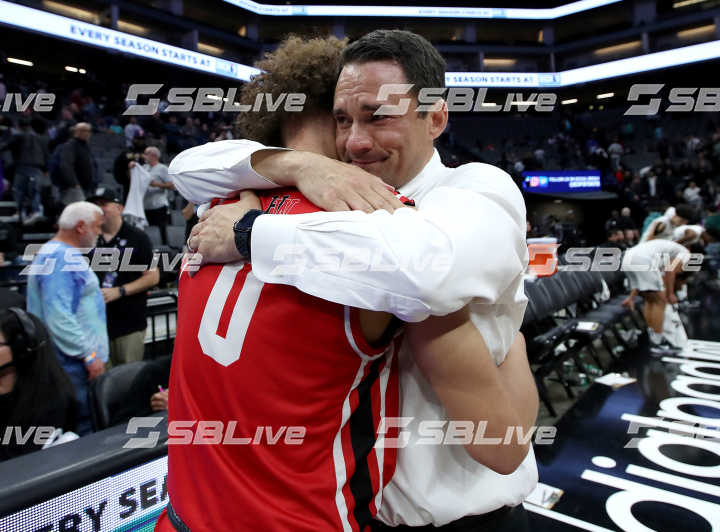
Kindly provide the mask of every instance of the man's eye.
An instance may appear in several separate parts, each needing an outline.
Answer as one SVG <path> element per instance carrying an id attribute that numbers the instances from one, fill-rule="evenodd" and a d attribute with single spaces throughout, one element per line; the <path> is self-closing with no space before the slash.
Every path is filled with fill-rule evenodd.
<path id="1" fill-rule="evenodd" d="M 336 116 L 335 119 L 337 124 L 340 125 L 345 125 L 349 122 L 347 118 L 343 116 Z"/>
<path id="2" fill-rule="evenodd" d="M 388 118 L 388 116 L 387 115 L 373 114 L 371 120 L 373 121 L 377 121 L 382 120 Z"/>

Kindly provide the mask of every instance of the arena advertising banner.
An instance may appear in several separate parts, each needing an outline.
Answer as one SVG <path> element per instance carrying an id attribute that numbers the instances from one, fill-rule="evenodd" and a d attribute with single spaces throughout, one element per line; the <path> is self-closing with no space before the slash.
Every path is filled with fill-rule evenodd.
<path id="1" fill-rule="evenodd" d="M 0 530 L 17 532 L 152 532 L 158 516 L 168 501 L 166 482 L 167 470 L 167 455 L 113 476 L 105 478 L 65 494 L 10 515 L 0 518 Z"/>
<path id="2" fill-rule="evenodd" d="M 531 87 L 535 88 L 552 87 L 565 87 L 588 82 L 634 74 L 708 60 L 720 57 L 720 40 L 719 40 L 658 52 L 552 73 L 492 72 L 446 72 L 446 86 L 451 87 Z"/>
<path id="3" fill-rule="evenodd" d="M 205 54 L 189 50 L 62 16 L 0 0 L 0 23 L 38 32 L 98 47 L 126 53 L 157 61 L 244 81 L 248 81 L 252 75 L 259 74 L 259 70 L 249 66 L 228 61 Z"/>
<path id="4" fill-rule="evenodd" d="M 356 17 L 453 18 L 482 19 L 521 19 L 550 20 L 615 3 L 621 0 L 581 0 L 550 8 L 487 8 L 481 7 L 473 8 L 444 6 L 440 7 L 422 6 L 400 6 L 384 5 L 366 6 L 344 5 L 282 5 L 264 4 L 247 0 L 223 0 L 226 2 L 260 15 L 279 16 L 333 16 Z"/>
<path id="5" fill-rule="evenodd" d="M 580 171 L 530 171 L 522 172 L 523 179 L 523 189 L 528 192 L 552 194 L 566 194 L 590 192 L 596 192 L 601 190 L 601 172 L 597 170 L 582 170 Z"/>
<path id="6" fill-rule="evenodd" d="M 720 342 L 691 339 L 679 354 L 652 358 L 638 366 L 631 383 L 616 388 L 596 383 L 558 424 L 556 442 L 551 446 L 535 446 L 541 484 L 532 504 L 524 505 L 532 514 L 533 530 L 553 531 L 584 530 L 597 532 L 700 531 L 720 530 L 720 348 Z"/>

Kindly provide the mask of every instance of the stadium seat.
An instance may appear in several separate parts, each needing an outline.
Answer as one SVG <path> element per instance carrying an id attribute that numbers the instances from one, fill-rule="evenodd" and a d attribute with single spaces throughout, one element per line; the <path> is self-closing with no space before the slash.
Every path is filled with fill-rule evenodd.
<path id="1" fill-rule="evenodd" d="M 155 226 L 148 226 L 145 230 L 145 232 L 148 236 L 151 242 L 153 249 L 157 249 L 163 246 L 159 227 Z"/>
<path id="2" fill-rule="evenodd" d="M 146 411 L 151 397 L 136 397 L 129 393 L 134 383 L 142 371 L 146 369 L 148 362 L 142 361 L 124 364 L 114 367 L 98 377 L 90 381 L 89 396 L 92 423 L 95 431 L 101 430 L 116 424 L 117 412 L 121 410 L 128 410 L 128 406 L 136 405 L 138 412 Z"/>

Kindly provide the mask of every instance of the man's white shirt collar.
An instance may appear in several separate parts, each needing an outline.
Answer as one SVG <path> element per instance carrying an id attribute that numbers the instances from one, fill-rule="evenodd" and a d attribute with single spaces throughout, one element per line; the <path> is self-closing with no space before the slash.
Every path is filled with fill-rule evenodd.
<path id="1" fill-rule="evenodd" d="M 435 187 L 437 182 L 442 179 L 443 175 L 447 168 L 442 162 L 438 151 L 434 148 L 432 157 L 421 171 L 410 181 L 398 189 L 400 193 L 410 199 L 416 199 L 426 194 L 431 189 Z"/>

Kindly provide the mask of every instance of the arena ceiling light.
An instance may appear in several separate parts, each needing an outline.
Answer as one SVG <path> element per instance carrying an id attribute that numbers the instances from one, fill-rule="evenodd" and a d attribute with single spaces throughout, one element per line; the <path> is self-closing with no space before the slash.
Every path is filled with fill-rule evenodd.
<path id="1" fill-rule="evenodd" d="M 34 66 L 34 63 L 30 61 L 25 60 L 11 57 L 7 57 L 7 62 L 24 66 L 28 66 L 30 67 Z"/>
<path id="2" fill-rule="evenodd" d="M 676 34 L 678 38 L 684 39 L 696 37 L 702 35 L 711 33 L 715 31 L 715 24 L 711 24 L 681 31 Z"/>
<path id="3" fill-rule="evenodd" d="M 608 55 L 612 55 L 632 50 L 638 48 L 642 45 L 642 41 L 638 40 L 625 43 L 611 46 L 599 49 L 594 50 L 592 54 L 601 56 Z"/>
<path id="4" fill-rule="evenodd" d="M 516 59 L 491 58 L 490 58 L 486 58 L 482 61 L 485 66 L 500 67 L 508 67 L 513 66 L 517 63 Z"/>
<path id="5" fill-rule="evenodd" d="M 578 102 L 579 101 L 575 98 L 572 99 L 562 100 L 561 103 L 563 105 L 573 104 Z"/>
<path id="6" fill-rule="evenodd" d="M 595 97 L 598 99 L 605 99 L 613 97 L 615 94 L 612 92 L 608 92 L 610 93 L 605 93 L 599 94 Z"/>
<path id="7" fill-rule="evenodd" d="M 71 72 L 76 73 L 78 72 L 78 68 L 73 66 L 65 66 L 64 68 L 65 70 Z"/>
<path id="8" fill-rule="evenodd" d="M 673 3 L 673 8 L 675 9 L 705 2 L 707 0 L 684 0 L 677 2 Z"/>
<path id="9" fill-rule="evenodd" d="M 220 48 L 206 43 L 198 42 L 197 47 L 199 51 L 213 55 L 217 55 L 218 56 L 223 54 L 224 50 Z"/>
<path id="10" fill-rule="evenodd" d="M 355 17 L 391 17 L 414 18 L 449 18 L 484 19 L 518 19 L 551 20 L 616 3 L 621 0 L 581 0 L 550 8 L 514 8 L 480 7 L 476 8 L 458 7 L 390 6 L 319 5 L 273 5 L 254 2 L 250 0 L 223 0 L 226 2 L 260 15 L 278 16 Z"/>
<path id="11" fill-rule="evenodd" d="M 51 11 L 96 24 L 99 24 L 99 15 L 96 13 L 50 0 L 43 0 L 42 6 Z"/>
<path id="12" fill-rule="evenodd" d="M 119 30 L 131 33 L 137 35 L 146 35 L 150 33 L 149 29 L 143 26 L 125 21 L 121 20 L 117 20 L 117 26 Z"/>

